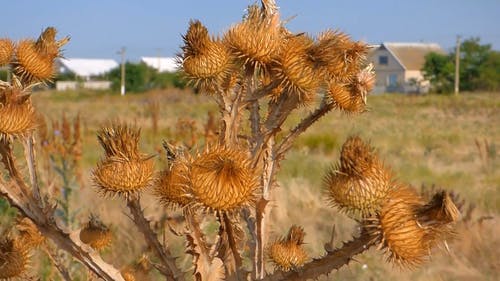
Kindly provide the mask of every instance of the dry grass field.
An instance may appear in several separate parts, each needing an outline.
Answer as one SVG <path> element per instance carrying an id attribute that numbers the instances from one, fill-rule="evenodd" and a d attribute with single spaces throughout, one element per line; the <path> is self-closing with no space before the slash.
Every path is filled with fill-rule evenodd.
<path id="1" fill-rule="evenodd" d="M 372 250 L 359 256 L 340 271 L 320 280 L 496 280 L 500 274 L 500 225 L 500 125 L 500 94 L 481 93 L 456 96 L 413 96 L 391 95 L 369 96 L 369 111 L 361 115 L 347 115 L 339 112 L 329 115 L 318 122 L 299 139 L 278 172 L 279 186 L 273 190 L 272 204 L 281 208 L 273 208 L 271 215 L 274 222 L 271 237 L 283 235 L 291 224 L 301 224 L 307 233 L 305 238 L 306 246 L 312 257 L 323 254 L 323 244 L 329 240 L 333 224 L 336 232 L 335 245 L 349 239 L 355 224 L 331 207 L 324 198 L 322 180 L 326 169 L 338 159 L 340 146 L 347 137 L 354 134 L 369 140 L 400 180 L 418 187 L 437 187 L 455 191 L 465 201 L 463 218 L 458 224 L 456 240 L 448 242 L 449 250 L 442 249 L 431 261 L 415 271 L 401 270 L 381 261 L 385 257 L 378 251 Z M 217 113 L 215 105 L 206 97 L 173 90 L 166 92 L 154 92 L 122 96 L 101 93 L 81 92 L 36 92 L 33 96 L 35 106 L 45 113 L 47 122 L 61 119 L 63 112 L 70 120 L 80 113 L 82 119 L 83 149 L 81 165 L 84 176 L 83 186 L 71 195 L 70 206 L 77 221 L 85 221 L 91 211 L 101 214 L 103 221 L 112 225 L 115 241 L 112 247 L 104 252 L 104 258 L 117 265 L 125 265 L 139 256 L 145 248 L 134 237 L 138 236 L 126 215 L 121 200 L 103 200 L 95 192 L 88 178 L 91 169 L 98 160 L 100 149 L 95 135 L 100 126 L 110 120 L 133 122 L 142 128 L 142 149 L 152 154 L 160 154 L 163 138 L 177 143 L 202 145 L 209 112 Z M 159 206 L 154 198 L 146 198 L 146 215 L 157 217 L 168 216 L 175 217 L 175 210 L 166 210 Z M 36 266 L 45 281 L 59 276 L 42 265 L 46 262 L 41 256 Z M 158 105 L 158 131 L 153 131 L 151 102 Z M 295 123 L 309 108 L 302 108 L 288 121 Z M 183 251 L 182 241 L 173 237 L 175 252 Z M 162 168 L 162 163 L 159 155 L 156 168 Z"/>

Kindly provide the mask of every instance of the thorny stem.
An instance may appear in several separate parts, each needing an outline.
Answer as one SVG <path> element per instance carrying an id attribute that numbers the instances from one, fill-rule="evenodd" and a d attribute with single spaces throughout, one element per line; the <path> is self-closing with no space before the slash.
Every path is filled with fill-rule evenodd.
<path id="1" fill-rule="evenodd" d="M 32 188 L 34 197 L 36 201 L 40 203 L 43 209 L 43 201 L 41 200 L 40 189 L 38 181 L 38 177 L 36 167 L 35 155 L 34 144 L 35 141 L 33 135 L 29 134 L 31 135 L 27 136 L 25 142 L 22 144 L 24 145 L 25 157 L 27 162 L 29 175 L 30 175 L 30 181 Z"/>
<path id="2" fill-rule="evenodd" d="M 231 250 L 232 251 L 236 266 L 236 274 L 238 274 L 238 270 L 239 270 L 242 264 L 242 258 L 241 258 L 237 249 L 236 242 L 232 225 L 226 213 L 223 213 L 222 216 L 223 222 L 225 226 L 224 228 L 228 238 L 229 243 Z"/>
<path id="3" fill-rule="evenodd" d="M 77 259 L 101 278 L 106 281 L 124 281 L 119 271 L 111 265 L 104 262 L 98 254 L 88 246 L 83 244 L 80 240 L 77 233 L 69 233 L 58 226 L 53 215 L 53 210 L 45 210 L 41 208 L 39 202 L 34 201 L 33 197 L 24 197 L 22 189 L 17 183 L 17 181 L 12 182 L 7 188 L 7 184 L 0 180 L 0 194 L 9 201 L 10 205 L 20 211 L 24 216 L 29 218 L 35 223 L 42 234 L 52 240 L 59 248 L 64 250 Z"/>
<path id="4" fill-rule="evenodd" d="M 62 263 L 57 256 L 57 253 L 53 253 L 46 245 L 43 249 L 43 250 L 57 269 L 64 281 L 69 281 L 73 280 L 68 270 Z"/>
<path id="5" fill-rule="evenodd" d="M 183 273 L 177 267 L 171 253 L 160 243 L 155 232 L 151 228 L 149 221 L 144 217 L 144 214 L 141 208 L 139 196 L 132 195 L 131 198 L 127 198 L 127 206 L 131 212 L 133 221 L 137 227 L 140 232 L 144 235 L 145 239 L 148 244 L 156 253 L 158 257 L 162 262 L 166 266 L 158 268 L 161 273 L 167 277 L 172 278 L 172 280 L 184 280 Z"/>
<path id="6" fill-rule="evenodd" d="M 300 123 L 289 132 L 287 136 L 285 136 L 283 140 L 277 148 L 276 150 L 276 154 L 279 159 L 283 155 L 288 151 L 295 140 L 299 135 L 305 131 L 314 123 L 326 114 L 333 108 L 331 104 L 324 100 L 323 100 L 321 104 L 315 111 L 310 113 L 306 118 L 302 119 Z"/>
<path id="7" fill-rule="evenodd" d="M 318 259 L 315 259 L 296 271 L 282 272 L 284 271 L 275 271 L 273 274 L 269 275 L 262 280 L 266 281 L 279 281 L 283 280 L 292 281 L 297 281 L 317 278 L 322 275 L 327 274 L 336 269 L 338 269 L 352 261 L 354 256 L 360 254 L 376 244 L 376 239 L 371 235 L 363 231 L 360 236 L 351 241 L 344 243 L 342 247 L 333 251 L 329 252 L 324 256 Z"/>

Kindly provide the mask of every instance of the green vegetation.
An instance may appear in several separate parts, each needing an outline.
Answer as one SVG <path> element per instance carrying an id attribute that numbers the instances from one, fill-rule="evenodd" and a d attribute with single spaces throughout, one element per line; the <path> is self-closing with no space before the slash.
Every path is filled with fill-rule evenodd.
<path id="1" fill-rule="evenodd" d="M 490 44 L 480 44 L 480 38 L 471 38 L 462 42 L 460 48 L 460 91 L 500 91 L 500 52 L 492 50 Z M 454 85 L 455 61 L 455 56 L 456 52 L 452 52 L 448 55 L 431 53 L 426 56 L 426 61 L 423 69 L 425 78 L 431 82 L 434 91 L 438 93 L 449 93 L 453 91 Z"/>

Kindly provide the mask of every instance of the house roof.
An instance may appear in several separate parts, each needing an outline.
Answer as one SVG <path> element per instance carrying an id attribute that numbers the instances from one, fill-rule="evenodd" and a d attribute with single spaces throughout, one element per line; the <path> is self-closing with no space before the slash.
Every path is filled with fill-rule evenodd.
<path id="1" fill-rule="evenodd" d="M 425 57 L 429 52 L 445 53 L 442 49 L 438 44 L 430 43 L 402 43 L 386 42 L 381 45 L 391 52 L 403 67 L 407 70 L 421 70 L 425 62 Z"/>
<path id="2" fill-rule="evenodd" d="M 101 75 L 119 66 L 117 62 L 111 59 L 94 59 L 72 58 L 60 58 L 59 61 L 61 65 L 77 75 L 77 76 L 86 77 Z"/>
<path id="3" fill-rule="evenodd" d="M 141 62 L 143 62 L 147 65 L 158 70 L 160 72 L 176 72 L 178 69 L 178 64 L 176 58 L 170 57 L 141 57 Z"/>

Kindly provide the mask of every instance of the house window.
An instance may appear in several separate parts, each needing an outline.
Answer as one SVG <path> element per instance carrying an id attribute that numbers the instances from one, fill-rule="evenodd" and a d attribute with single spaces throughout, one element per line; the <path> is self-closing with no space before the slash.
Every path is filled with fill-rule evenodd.
<path id="1" fill-rule="evenodd" d="M 382 65 L 388 65 L 388 56 L 379 56 L 379 64 Z"/>

